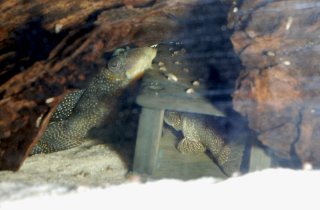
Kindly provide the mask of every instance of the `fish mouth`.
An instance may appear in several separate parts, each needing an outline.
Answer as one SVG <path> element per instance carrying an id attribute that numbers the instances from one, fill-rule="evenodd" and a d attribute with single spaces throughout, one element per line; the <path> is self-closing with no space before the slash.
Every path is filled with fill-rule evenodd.
<path id="1" fill-rule="evenodd" d="M 144 71 L 144 69 L 139 69 L 141 70 L 130 71 L 128 72 L 127 70 L 126 75 L 127 79 L 132 80 L 140 79 L 144 74 L 145 69 Z"/>
<path id="2" fill-rule="evenodd" d="M 128 55 L 128 59 L 132 62 L 128 62 L 126 68 L 127 70 L 125 74 L 126 74 L 127 79 L 131 80 L 133 79 L 137 79 L 141 78 L 146 70 L 152 68 L 152 61 L 156 56 L 157 52 L 157 48 L 147 47 L 143 47 L 141 48 L 133 49 Z"/>

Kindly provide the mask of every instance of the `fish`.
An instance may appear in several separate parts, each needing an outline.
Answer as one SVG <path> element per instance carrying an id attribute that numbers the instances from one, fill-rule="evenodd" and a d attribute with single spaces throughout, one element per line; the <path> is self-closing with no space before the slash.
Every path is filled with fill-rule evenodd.
<path id="1" fill-rule="evenodd" d="M 72 148 L 81 145 L 90 130 L 104 122 L 107 119 L 112 118 L 117 110 L 118 100 L 127 88 L 141 77 L 146 70 L 152 68 L 152 62 L 157 54 L 157 49 L 152 47 L 139 47 L 141 48 L 121 49 L 116 50 L 106 66 L 98 74 L 94 76 L 85 89 L 75 91 L 68 93 L 61 103 L 57 107 L 51 118 L 47 127 L 43 135 L 35 146 L 31 150 L 30 155 L 55 152 Z"/>
<path id="2" fill-rule="evenodd" d="M 182 132 L 183 138 L 178 142 L 177 146 L 177 150 L 183 154 L 196 154 L 203 153 L 208 151 L 213 158 L 214 161 L 224 174 L 231 176 L 241 171 L 241 165 L 245 146 L 244 144 L 234 143 L 231 141 L 227 141 L 215 127 L 211 116 L 206 116 L 202 114 L 191 113 L 172 111 L 165 111 L 164 118 L 165 123 L 174 129 L 174 130 Z"/>

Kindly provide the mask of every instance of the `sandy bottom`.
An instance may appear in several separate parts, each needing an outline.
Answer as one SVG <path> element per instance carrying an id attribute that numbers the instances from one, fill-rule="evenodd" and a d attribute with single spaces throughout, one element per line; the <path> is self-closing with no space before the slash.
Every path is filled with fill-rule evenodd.
<path id="1" fill-rule="evenodd" d="M 0 183 L 0 209 L 12 210 L 21 209 L 31 209 L 36 210 L 51 209 L 53 210 L 62 209 L 138 209 L 142 210 L 157 209 L 244 209 L 249 210 L 264 209 L 268 210 L 273 209 L 319 209 L 319 198 L 317 192 L 320 187 L 319 179 L 320 175 L 320 171 L 298 171 L 279 169 L 269 169 L 260 172 L 256 172 L 239 177 L 235 177 L 222 181 L 217 181 L 212 178 L 204 178 L 190 181 L 172 180 L 164 180 L 148 182 L 143 184 L 139 183 L 128 183 L 115 186 L 85 187 L 69 187 L 58 185 L 34 185 L 14 183 Z M 70 180 L 74 180 L 70 174 Z"/>
<path id="2" fill-rule="evenodd" d="M 111 146 L 107 144 L 100 144 L 90 140 L 89 140 L 78 147 L 63 151 L 47 154 L 41 154 L 32 156 L 27 158 L 20 170 L 17 172 L 4 171 L 0 172 L 0 182 L 16 182 L 32 184 L 37 184 L 50 183 L 57 184 L 80 185 L 93 185 L 118 184 L 126 181 L 126 175 L 128 171 L 128 162 Z"/>

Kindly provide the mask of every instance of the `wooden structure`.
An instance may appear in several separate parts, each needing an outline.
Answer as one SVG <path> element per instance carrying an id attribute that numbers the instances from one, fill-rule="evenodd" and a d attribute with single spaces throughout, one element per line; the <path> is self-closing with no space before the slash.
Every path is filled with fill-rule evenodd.
<path id="1" fill-rule="evenodd" d="M 175 136 L 167 132 L 163 132 L 163 120 L 165 110 L 170 110 L 195 113 L 204 114 L 220 117 L 225 117 L 225 114 L 217 109 L 211 102 L 196 92 L 191 94 L 186 93 L 187 86 L 182 83 L 174 82 L 170 81 L 157 72 L 153 70 L 145 77 L 142 86 L 142 90 L 137 98 L 137 102 L 142 108 L 140 116 L 139 127 L 137 137 L 133 167 L 133 171 L 140 174 L 150 175 L 154 178 L 171 178 L 188 179 L 197 178 L 203 176 L 210 176 L 227 178 L 214 163 L 204 154 L 193 155 L 183 154 L 176 150 L 174 143 Z M 260 148 L 252 147 L 251 153 L 255 156 L 250 158 L 250 170 L 256 170 L 270 167 L 270 158 L 266 156 Z"/>

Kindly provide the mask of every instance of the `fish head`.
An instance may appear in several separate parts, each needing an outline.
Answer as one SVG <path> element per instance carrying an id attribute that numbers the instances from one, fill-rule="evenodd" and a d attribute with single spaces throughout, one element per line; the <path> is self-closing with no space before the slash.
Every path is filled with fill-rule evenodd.
<path id="1" fill-rule="evenodd" d="M 116 55 L 108 62 L 108 66 L 107 71 L 108 69 L 109 79 L 111 75 L 113 80 L 114 81 L 130 81 L 135 80 L 140 78 L 146 70 L 152 68 L 152 61 L 156 56 L 157 52 L 156 48 L 150 47 L 140 47 L 142 48 L 137 48 L 118 51 Z"/>

